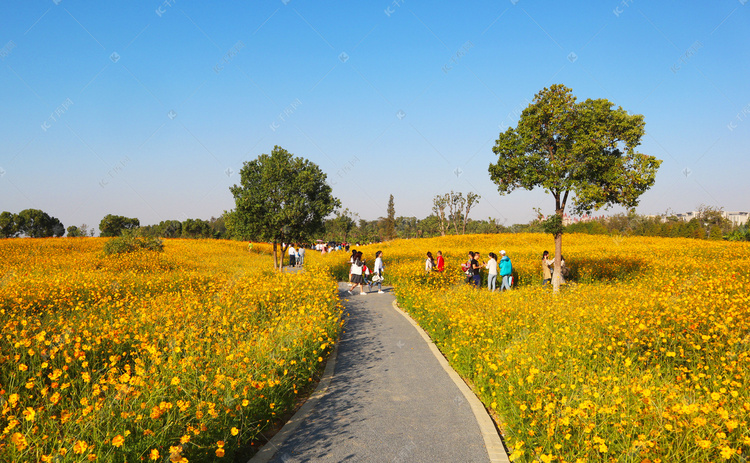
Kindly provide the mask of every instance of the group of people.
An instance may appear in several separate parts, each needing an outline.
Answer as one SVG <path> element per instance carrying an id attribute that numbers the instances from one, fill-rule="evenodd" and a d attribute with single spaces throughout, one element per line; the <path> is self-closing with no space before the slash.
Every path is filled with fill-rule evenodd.
<path id="1" fill-rule="evenodd" d="M 497 290 L 497 281 L 499 275 L 501 283 L 499 291 L 511 290 L 513 283 L 513 272 L 512 263 L 505 250 L 500 250 L 500 257 L 493 252 L 489 252 L 489 260 L 486 262 L 483 261 L 479 252 L 468 251 L 468 261 L 461 266 L 467 276 L 467 282 L 479 288 L 481 284 L 481 272 L 484 267 L 488 270 L 487 282 L 489 290 L 493 292 Z"/>
<path id="2" fill-rule="evenodd" d="M 289 267 L 301 267 L 304 262 L 305 251 L 305 247 L 300 245 L 296 245 L 290 244 L 288 249 L 289 263 Z"/>
<path id="3" fill-rule="evenodd" d="M 432 252 L 427 252 L 427 258 L 425 262 L 425 269 L 427 273 L 430 273 L 433 269 L 439 272 L 444 271 L 445 262 L 441 251 L 437 251 L 437 259 L 433 258 Z"/>
<path id="4" fill-rule="evenodd" d="M 500 258 L 493 252 L 489 253 L 489 260 L 485 263 L 481 258 L 480 253 L 470 251 L 468 261 L 461 266 L 467 277 L 467 282 L 479 287 L 481 284 L 481 272 L 484 267 L 488 270 L 488 289 L 493 292 L 497 290 L 498 275 L 501 278 L 500 291 L 506 290 L 510 290 L 513 284 L 512 277 L 513 271 L 511 261 L 505 250 L 500 250 Z M 438 251 L 436 260 L 433 256 L 431 252 L 427 252 L 425 263 L 425 270 L 428 274 L 434 270 L 439 272 L 443 272 L 446 264 L 441 251 Z"/>
<path id="5" fill-rule="evenodd" d="M 468 261 L 462 264 L 462 268 L 467 276 L 466 281 L 477 288 L 481 287 L 482 270 L 487 269 L 487 289 L 493 292 L 498 291 L 498 278 L 500 282 L 499 292 L 511 290 L 513 283 L 513 268 L 511 260 L 505 250 L 501 250 L 499 256 L 493 252 L 488 253 L 489 259 L 485 262 L 479 252 L 468 252 Z M 348 293 L 352 295 L 358 286 L 361 295 L 365 295 L 365 284 L 371 292 L 373 285 L 377 285 L 379 294 L 383 294 L 382 288 L 383 274 L 385 267 L 383 263 L 383 251 L 377 251 L 375 255 L 375 261 L 372 268 L 368 267 L 362 252 L 353 249 L 349 260 L 350 266 L 349 278 L 350 286 Z M 440 250 L 435 258 L 431 252 L 426 252 L 425 271 L 429 273 L 434 271 L 441 272 L 445 271 L 445 260 Z M 542 284 L 551 283 L 554 270 L 554 260 L 550 258 L 548 250 L 542 253 Z M 304 248 L 297 250 L 290 246 L 290 265 L 294 265 L 292 260 L 293 251 L 297 257 L 297 265 L 302 265 L 304 254 Z M 561 256 L 560 280 L 563 284 L 570 271 L 565 265 L 565 257 Z"/>
<path id="6" fill-rule="evenodd" d="M 377 251 L 375 255 L 375 260 L 372 270 L 368 267 L 362 252 L 353 249 L 350 259 L 350 269 L 349 276 L 350 286 L 348 293 L 353 295 L 355 289 L 359 286 L 361 295 L 367 295 L 364 288 L 367 284 L 371 292 L 373 285 L 377 285 L 378 289 L 378 294 L 385 294 L 382 290 L 383 274 L 385 267 L 383 263 L 383 255 L 382 251 Z"/>

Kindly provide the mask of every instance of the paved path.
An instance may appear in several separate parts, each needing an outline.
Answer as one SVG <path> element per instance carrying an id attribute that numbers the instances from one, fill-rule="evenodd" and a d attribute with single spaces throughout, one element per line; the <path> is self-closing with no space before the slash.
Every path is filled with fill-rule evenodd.
<path id="1" fill-rule="evenodd" d="M 390 293 L 349 296 L 345 291 L 348 285 L 341 283 L 341 296 L 350 300 L 345 303 L 349 316 L 338 348 L 333 375 L 321 382 L 324 392 L 308 402 L 308 410 L 300 413 L 296 426 L 283 443 L 268 443 L 264 460 L 279 463 L 318 462 L 479 462 L 501 461 L 507 461 L 507 457 L 495 440 L 489 451 L 470 402 L 477 408 L 475 396 L 467 398 L 462 391 L 435 356 L 430 346 L 410 321 L 393 307 L 394 296 Z M 488 433 L 487 418 L 483 430 Z"/>

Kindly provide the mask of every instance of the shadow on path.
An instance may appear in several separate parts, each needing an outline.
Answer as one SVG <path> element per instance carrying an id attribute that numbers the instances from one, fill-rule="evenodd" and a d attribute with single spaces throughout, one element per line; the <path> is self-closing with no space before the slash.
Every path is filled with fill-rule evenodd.
<path id="1" fill-rule="evenodd" d="M 406 319 L 392 308 L 393 293 L 384 294 L 350 295 L 345 291 L 349 285 L 340 284 L 340 296 L 345 299 L 347 318 L 339 346 L 334 375 L 326 392 L 313 411 L 300 425 L 295 434 L 282 444 L 271 461 L 285 463 L 310 462 L 488 462 L 489 458 L 476 420 L 466 400 L 435 358 L 427 344 Z"/>

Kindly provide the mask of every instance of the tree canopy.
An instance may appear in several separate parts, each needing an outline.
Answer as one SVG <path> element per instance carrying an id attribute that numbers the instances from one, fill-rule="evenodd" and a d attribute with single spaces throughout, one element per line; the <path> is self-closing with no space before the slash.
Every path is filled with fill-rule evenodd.
<path id="1" fill-rule="evenodd" d="M 593 210 L 618 204 L 633 209 L 638 203 L 639 197 L 654 184 L 656 172 L 661 162 L 654 157 L 637 152 L 636 148 L 645 132 L 645 123 L 642 115 L 630 115 L 620 107 L 613 109 L 614 105 L 606 99 L 588 99 L 578 104 L 570 89 L 562 85 L 554 85 L 539 92 L 529 106 L 522 113 L 516 128 L 511 127 L 499 135 L 493 150 L 497 157 L 497 162 L 489 166 L 490 177 L 497 185 L 501 196 L 520 188 L 530 190 L 540 187 L 553 196 L 555 203 L 555 212 L 546 229 L 555 236 L 555 277 L 553 282 L 557 290 L 561 254 L 562 218 L 569 199 L 575 213 L 588 213 Z"/>
<path id="2" fill-rule="evenodd" d="M 276 251 L 277 243 L 284 243 L 281 252 L 285 252 L 290 243 L 310 241 L 318 231 L 322 231 L 324 218 L 339 207 L 339 201 L 333 197 L 331 188 L 326 181 L 326 176 L 317 165 L 306 159 L 294 156 L 279 146 L 275 146 L 270 154 L 261 154 L 256 160 L 245 162 L 240 172 L 240 184 L 229 187 L 237 205 L 234 210 L 227 214 L 226 221 L 227 230 L 236 238 L 273 242 L 274 246 L 274 265 L 280 264 Z"/>
<path id="3" fill-rule="evenodd" d="M 64 235 L 65 229 L 59 219 L 51 216 L 45 212 L 37 209 L 26 209 L 16 214 L 5 211 L 0 214 L 0 238 L 9 238 L 18 236 L 22 234 L 26 236 L 34 238 L 49 237 L 59 237 Z"/>
<path id="4" fill-rule="evenodd" d="M 100 235 L 102 237 L 113 237 L 120 236 L 124 230 L 133 230 L 139 228 L 141 222 L 136 218 L 130 218 L 111 214 L 107 214 L 101 221 L 99 225 Z"/>

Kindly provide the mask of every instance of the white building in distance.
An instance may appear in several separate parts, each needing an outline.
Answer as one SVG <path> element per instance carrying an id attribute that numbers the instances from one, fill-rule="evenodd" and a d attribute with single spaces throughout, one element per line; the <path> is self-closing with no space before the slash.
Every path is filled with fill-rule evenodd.
<path id="1" fill-rule="evenodd" d="M 728 220 L 735 226 L 739 226 L 747 223 L 750 218 L 750 213 L 742 211 L 721 211 L 721 215 Z M 698 218 L 700 212 L 696 211 L 691 211 L 684 213 L 678 213 L 674 215 L 683 221 L 688 221 L 694 218 Z"/>

